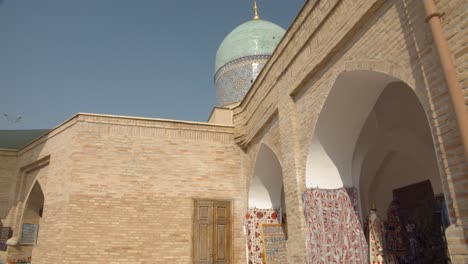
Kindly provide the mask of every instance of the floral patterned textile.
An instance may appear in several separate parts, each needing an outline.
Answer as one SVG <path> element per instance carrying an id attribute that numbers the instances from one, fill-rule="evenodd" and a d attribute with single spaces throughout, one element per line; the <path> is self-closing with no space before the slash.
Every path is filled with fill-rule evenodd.
<path id="1" fill-rule="evenodd" d="M 403 227 L 401 222 L 398 202 L 394 200 L 390 204 L 387 213 L 387 226 L 386 241 L 386 245 L 387 251 L 391 254 L 398 256 L 402 256 L 407 255 L 409 247 L 408 246 L 408 241 L 405 235 Z"/>
<path id="2" fill-rule="evenodd" d="M 330 190 L 312 189 L 308 190 L 303 194 L 304 208 L 308 232 L 307 237 L 308 259 L 308 263 L 344 263 L 348 264 L 355 263 L 364 264 L 368 263 L 368 246 L 361 226 L 348 194 L 344 188 Z"/>
<path id="3" fill-rule="evenodd" d="M 369 232 L 369 258 L 371 264 L 382 264 L 386 263 L 384 253 L 384 245 L 385 229 L 383 222 L 376 212 L 372 210 L 369 215 L 368 219 L 369 227 L 368 226 Z"/>
<path id="4" fill-rule="evenodd" d="M 246 214 L 245 224 L 247 235 L 247 244 L 249 264 L 263 264 L 263 243 L 261 235 L 261 224 L 281 224 L 281 209 L 264 209 L 250 208 Z"/>
<path id="5" fill-rule="evenodd" d="M 359 217 L 359 200 L 357 188 L 353 187 L 344 187 L 349 196 L 350 199 L 352 204 L 355 211 L 358 216 L 359 220 L 361 220 Z"/>

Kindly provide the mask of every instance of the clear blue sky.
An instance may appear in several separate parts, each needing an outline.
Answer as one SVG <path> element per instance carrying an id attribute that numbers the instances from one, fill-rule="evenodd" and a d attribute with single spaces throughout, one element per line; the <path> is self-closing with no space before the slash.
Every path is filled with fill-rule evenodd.
<path id="1" fill-rule="evenodd" d="M 0 0 L 0 129 L 53 128 L 78 112 L 85 112 L 200 121 L 205 121 L 216 102 L 216 95 L 213 81 L 215 53 L 218 47 L 225 36 L 238 25 L 252 18 L 252 0 L 187 0 L 183 1 L 139 0 Z M 261 18 L 275 23 L 287 29 L 304 3 L 304 0 L 258 0 Z M 15 123 L 15 119 L 20 116 L 22 121 Z M 3 115 L 8 114 L 10 121 Z"/>

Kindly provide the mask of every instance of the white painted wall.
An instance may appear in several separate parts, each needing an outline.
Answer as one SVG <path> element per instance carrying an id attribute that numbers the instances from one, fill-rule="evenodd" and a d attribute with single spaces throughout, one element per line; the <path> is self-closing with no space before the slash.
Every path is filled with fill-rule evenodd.
<path id="1" fill-rule="evenodd" d="M 317 187 L 329 189 L 340 187 L 344 185 L 343 181 L 335 163 L 330 157 L 323 147 L 319 138 L 318 133 L 316 133 L 313 138 L 311 144 L 309 151 L 309 157 L 307 161 L 307 181 L 306 183 L 308 188 L 313 187 Z"/>
<path id="2" fill-rule="evenodd" d="M 442 187 L 440 179 L 438 167 L 433 148 L 409 130 L 400 128 L 389 131 L 380 137 L 368 152 L 361 166 L 359 182 L 359 187 L 363 213 L 366 214 L 370 209 L 371 202 L 376 202 L 378 208 L 382 209 L 387 207 L 392 198 L 391 190 L 414 183 L 429 179 L 433 187 L 435 193 L 442 193 Z"/>
<path id="3" fill-rule="evenodd" d="M 440 180 L 429 177 L 424 167 L 416 160 L 402 152 L 394 152 L 389 155 L 377 172 L 375 176 L 370 183 L 370 186 L 368 194 L 368 200 L 363 200 L 363 203 L 375 202 L 379 215 L 386 219 L 388 206 L 393 199 L 393 190 L 402 187 L 429 179 L 435 193 L 441 193 L 441 189 Z M 366 211 L 362 212 L 365 217 L 368 213 L 370 209 L 368 206 Z"/>
<path id="4" fill-rule="evenodd" d="M 282 179 L 282 171 L 281 166 L 274 152 L 264 144 L 262 144 L 259 151 L 254 170 L 254 174 L 250 183 L 249 196 L 249 208 L 253 208 L 253 207 L 265 209 L 270 208 L 280 208 L 281 204 L 282 188 L 283 184 Z"/>
<path id="5" fill-rule="evenodd" d="M 378 97 L 386 86 L 392 82 L 396 82 L 399 80 L 382 73 L 367 71 L 353 71 L 340 74 L 332 88 L 322 109 L 320 115 L 312 141 L 309 148 L 309 152 L 306 169 L 306 186 L 309 188 L 314 187 L 327 188 L 337 188 L 352 185 L 352 162 L 355 145 L 362 128 Z"/>
<path id="6" fill-rule="evenodd" d="M 404 186 L 429 179 L 433 187 L 435 193 L 442 193 L 442 189 L 438 167 L 429 127 L 426 116 L 415 94 L 403 83 L 393 84 L 388 86 L 379 98 L 372 112 L 364 125 L 356 145 L 353 161 L 353 185 L 359 187 L 363 216 L 367 215 L 373 201 L 383 217 L 386 215 L 386 209 L 392 198 L 392 190 Z"/>
<path id="7" fill-rule="evenodd" d="M 435 193 L 442 193 L 439 170 L 428 122 L 423 109 L 413 91 L 404 83 L 384 74 L 366 71 L 342 73 L 336 81 L 321 112 L 309 149 L 306 170 L 306 186 L 329 189 L 345 186 L 356 186 L 359 190 L 362 210 L 364 217 L 369 210 L 372 202 L 376 202 L 378 210 L 385 216 L 388 205 L 392 199 L 392 190 L 401 187 L 428 179 L 430 180 Z"/>

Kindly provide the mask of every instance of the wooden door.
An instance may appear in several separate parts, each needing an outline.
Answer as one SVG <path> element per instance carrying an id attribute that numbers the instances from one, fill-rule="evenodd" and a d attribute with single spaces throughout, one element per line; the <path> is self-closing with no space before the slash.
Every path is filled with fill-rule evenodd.
<path id="1" fill-rule="evenodd" d="M 230 202 L 225 201 L 196 200 L 194 204 L 194 215 L 193 238 L 194 264 L 229 264 L 230 262 L 231 235 L 230 216 Z"/>

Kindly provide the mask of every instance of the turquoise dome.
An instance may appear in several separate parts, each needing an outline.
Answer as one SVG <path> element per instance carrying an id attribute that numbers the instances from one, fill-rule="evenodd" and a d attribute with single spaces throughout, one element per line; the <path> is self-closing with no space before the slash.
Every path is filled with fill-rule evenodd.
<path id="1" fill-rule="evenodd" d="M 225 38 L 219 47 L 216 55 L 215 68 L 215 73 L 223 66 L 232 61 L 243 57 L 255 55 L 271 55 L 273 51 L 285 33 L 285 30 L 276 24 L 262 20 L 252 20 L 238 26 Z"/>

